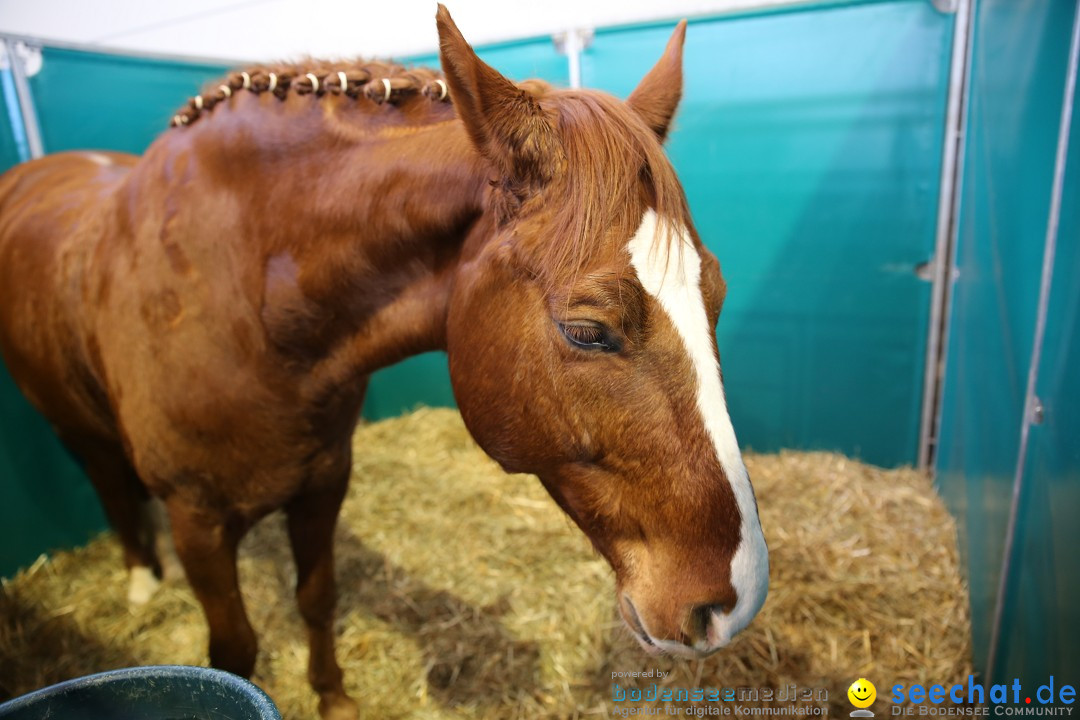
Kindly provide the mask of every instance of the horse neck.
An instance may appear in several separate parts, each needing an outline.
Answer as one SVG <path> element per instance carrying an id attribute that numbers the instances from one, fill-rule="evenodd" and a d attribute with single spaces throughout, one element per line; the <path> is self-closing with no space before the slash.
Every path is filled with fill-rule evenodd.
<path id="1" fill-rule="evenodd" d="M 244 112 L 205 121 L 206 138 L 197 154 L 203 160 L 219 152 L 233 159 L 216 167 L 247 200 L 242 224 L 251 229 L 244 235 L 256 239 L 263 264 L 262 321 L 271 344 L 296 354 L 309 369 L 316 391 L 325 391 L 420 352 L 445 348 L 445 324 L 449 295 L 465 238 L 483 218 L 489 175 L 449 105 L 421 107 L 415 113 L 388 107 L 374 117 L 336 115 L 333 108 L 310 102 L 293 118 L 259 118 Z M 304 98 L 290 98 L 287 102 L 303 103 Z"/>

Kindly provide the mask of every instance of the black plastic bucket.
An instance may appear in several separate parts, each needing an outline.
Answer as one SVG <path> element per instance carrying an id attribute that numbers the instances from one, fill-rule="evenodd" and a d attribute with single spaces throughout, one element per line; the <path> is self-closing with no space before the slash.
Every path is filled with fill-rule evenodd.
<path id="1" fill-rule="evenodd" d="M 263 691 L 248 681 L 223 671 L 200 667 L 178 666 L 147 666 L 105 672 L 67 681 L 23 695 L 0 705 L 0 720 L 282 720 L 278 710 Z"/>

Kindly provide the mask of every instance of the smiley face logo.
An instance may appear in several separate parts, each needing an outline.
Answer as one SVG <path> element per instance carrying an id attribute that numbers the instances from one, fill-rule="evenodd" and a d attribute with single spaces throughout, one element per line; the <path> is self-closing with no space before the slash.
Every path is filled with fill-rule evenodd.
<path id="1" fill-rule="evenodd" d="M 866 708 L 873 704 L 876 697 L 876 688 L 870 681 L 864 678 L 860 678 L 852 683 L 848 690 L 848 697 L 851 703 L 857 708 Z"/>

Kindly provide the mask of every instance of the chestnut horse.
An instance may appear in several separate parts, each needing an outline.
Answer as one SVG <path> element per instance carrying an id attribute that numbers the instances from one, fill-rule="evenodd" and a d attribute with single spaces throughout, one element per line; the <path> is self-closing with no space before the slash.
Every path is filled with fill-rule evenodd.
<path id="1" fill-rule="evenodd" d="M 752 491 L 726 408 L 714 331 L 726 290 L 719 267 L 694 230 L 681 186 L 661 146 L 681 95 L 684 22 L 678 26 L 662 57 L 625 102 L 595 91 L 557 89 L 536 80 L 516 85 L 477 58 L 441 5 L 437 17 L 443 74 L 388 65 L 284 65 L 230 74 L 211 91 L 192 100 L 141 158 L 101 153 L 64 153 L 21 165 L 0 178 L 0 346 L 11 375 L 85 466 L 124 549 L 135 601 L 145 598 L 161 568 L 142 521 L 149 497 L 164 502 L 179 559 L 207 617 L 212 665 L 246 676 L 253 671 L 257 644 L 237 585 L 237 543 L 256 520 L 283 507 L 297 569 L 297 601 L 310 638 L 309 676 L 324 716 L 355 717 L 358 707 L 345 692 L 334 648 L 332 535 L 350 473 L 352 436 L 370 373 L 419 352 L 445 349 L 457 403 L 474 440 L 508 471 L 533 473 L 614 569 L 620 615 L 646 650 L 696 657 L 716 651 L 751 621 L 767 595 L 768 558 Z"/>

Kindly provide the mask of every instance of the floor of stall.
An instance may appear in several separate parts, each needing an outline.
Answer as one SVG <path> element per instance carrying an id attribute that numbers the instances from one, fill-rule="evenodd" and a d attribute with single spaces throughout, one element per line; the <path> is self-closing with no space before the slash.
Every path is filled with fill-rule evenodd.
<path id="1" fill-rule="evenodd" d="M 847 686 L 861 675 L 883 684 L 964 682 L 971 671 L 967 597 L 958 566 L 955 525 L 925 475 L 912 470 L 882 470 L 835 454 L 790 452 L 747 456 L 771 553 L 771 590 L 762 614 L 727 649 L 701 662 L 644 656 L 614 613 L 612 573 L 531 476 L 505 474 L 474 445 L 455 410 L 423 409 L 406 416 L 361 427 L 356 434 L 354 475 L 336 541 L 339 587 L 339 653 L 349 688 L 371 718 L 528 718 L 609 715 L 612 707 L 612 673 L 659 669 L 670 687 L 825 689 L 830 713 L 848 713 Z M 116 667 L 163 663 L 205 664 L 206 631 L 199 606 L 183 580 L 170 581 L 143 607 L 129 608 L 119 546 L 107 533 L 86 547 L 41 561 L 4 584 L 0 596 L 0 699 L 68 678 Z M 255 680 L 275 699 L 286 718 L 315 716 L 315 700 L 307 685 L 304 633 L 292 599 L 293 571 L 281 518 L 274 515 L 255 529 L 242 546 L 241 575 L 246 602 L 261 642 Z M 653 677 L 620 683 L 648 688 Z"/>

